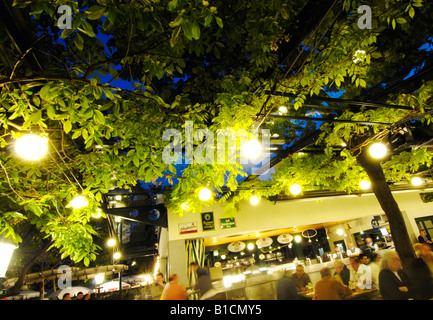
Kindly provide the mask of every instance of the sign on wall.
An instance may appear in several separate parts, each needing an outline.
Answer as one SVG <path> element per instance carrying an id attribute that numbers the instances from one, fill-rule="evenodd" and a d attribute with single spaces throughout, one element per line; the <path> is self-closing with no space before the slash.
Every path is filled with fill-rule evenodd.
<path id="1" fill-rule="evenodd" d="M 224 229 L 235 228 L 236 226 L 235 218 L 233 217 L 229 217 L 231 218 L 221 218 L 220 221 L 221 229 Z"/>
<path id="2" fill-rule="evenodd" d="M 215 228 L 213 213 L 214 212 L 203 212 L 205 213 L 201 213 L 202 223 L 202 227 L 203 231 L 205 231 L 214 230 Z"/>
<path id="3" fill-rule="evenodd" d="M 197 223 L 198 222 L 189 222 L 185 223 L 179 223 L 179 234 L 183 234 L 194 233 L 198 232 Z"/>

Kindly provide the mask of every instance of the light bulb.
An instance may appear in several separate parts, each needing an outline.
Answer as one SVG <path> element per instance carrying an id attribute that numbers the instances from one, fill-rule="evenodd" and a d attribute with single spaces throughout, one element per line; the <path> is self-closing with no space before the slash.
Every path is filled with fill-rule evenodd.
<path id="1" fill-rule="evenodd" d="M 376 159 L 380 159 L 384 157 L 387 153 L 387 147 L 382 143 L 373 143 L 369 148 L 369 152 L 372 157 Z"/>
<path id="2" fill-rule="evenodd" d="M 202 188 L 199 193 L 199 196 L 200 200 L 204 201 L 208 201 L 211 198 L 212 194 L 210 190 L 206 188 Z"/>
<path id="3" fill-rule="evenodd" d="M 114 238 L 110 238 L 107 242 L 107 245 L 110 247 L 112 247 L 116 244 L 116 240 Z"/>
<path id="4" fill-rule="evenodd" d="M 422 180 L 422 179 L 418 177 L 415 177 L 411 179 L 411 183 L 415 186 L 417 186 L 421 185 L 423 181 Z"/>
<path id="5" fill-rule="evenodd" d="M 260 200 L 259 197 L 255 196 L 254 194 L 250 199 L 250 203 L 253 205 L 257 205 L 258 204 Z"/>
<path id="6" fill-rule="evenodd" d="M 295 236 L 294 240 L 296 241 L 294 242 L 300 243 L 302 239 L 298 234 L 297 236 Z"/>
<path id="7" fill-rule="evenodd" d="M 279 109 L 279 113 L 280 115 L 284 114 L 288 112 L 288 110 L 286 106 L 280 106 Z"/>
<path id="8" fill-rule="evenodd" d="M 254 245 L 253 243 L 250 243 L 247 245 L 247 249 L 251 251 L 253 250 L 255 246 Z"/>
<path id="9" fill-rule="evenodd" d="M 297 195 L 301 193 L 302 189 L 300 185 L 298 184 L 293 184 L 292 186 L 291 184 L 290 191 L 293 195 Z"/>
<path id="10" fill-rule="evenodd" d="M 73 209 L 80 209 L 87 206 L 88 204 L 88 200 L 83 196 L 77 196 L 71 200 L 71 205 Z"/>
<path id="11" fill-rule="evenodd" d="M 116 252 L 113 254 L 113 258 L 116 260 L 120 259 L 121 255 L 121 253 L 120 252 Z"/>
<path id="12" fill-rule="evenodd" d="M 251 159 L 255 159 L 259 157 L 262 151 L 261 146 L 261 145 L 258 140 L 249 140 L 243 144 L 242 148 L 241 148 L 243 153 L 245 157 Z"/>
<path id="13" fill-rule="evenodd" d="M 19 156 L 25 159 L 30 160 L 37 160 L 43 157 L 46 153 L 48 149 L 48 141 L 46 138 L 35 135 L 24 135 L 18 139 L 15 143 L 15 150 Z"/>
<path id="14" fill-rule="evenodd" d="M 371 185 L 369 181 L 365 180 L 362 180 L 359 185 L 360 185 L 360 186 L 362 190 L 366 190 L 370 188 Z"/>

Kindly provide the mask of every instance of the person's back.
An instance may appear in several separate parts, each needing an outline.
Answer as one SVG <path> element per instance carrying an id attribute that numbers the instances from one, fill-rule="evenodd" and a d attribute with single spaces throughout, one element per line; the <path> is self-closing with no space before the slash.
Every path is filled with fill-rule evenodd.
<path id="1" fill-rule="evenodd" d="M 315 300 L 342 300 L 352 294 L 352 291 L 348 287 L 343 285 L 342 283 L 336 280 L 327 278 L 323 278 L 317 282 L 315 286 Z"/>
<path id="2" fill-rule="evenodd" d="M 164 291 L 162 295 L 162 299 L 165 300 L 187 300 L 188 296 L 188 294 L 184 286 L 178 283 L 178 277 L 176 274 L 172 274 L 169 278 L 169 282 Z"/>
<path id="3" fill-rule="evenodd" d="M 329 268 L 325 267 L 320 270 L 321 275 L 322 279 L 317 282 L 315 286 L 315 295 L 314 300 L 342 300 L 348 296 L 352 295 L 352 291 L 346 286 L 341 283 L 340 281 L 333 279 Z"/>
<path id="4" fill-rule="evenodd" d="M 283 276 L 282 278 L 278 280 L 277 285 L 277 300 L 296 300 L 298 299 L 298 295 L 296 287 L 296 285 L 293 279 L 288 276 Z"/>

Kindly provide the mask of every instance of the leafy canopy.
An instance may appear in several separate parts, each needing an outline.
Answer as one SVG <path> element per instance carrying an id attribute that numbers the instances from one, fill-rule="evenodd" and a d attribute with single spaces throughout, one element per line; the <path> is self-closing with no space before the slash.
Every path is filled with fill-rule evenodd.
<path id="1" fill-rule="evenodd" d="M 360 29 L 358 25 L 360 1 L 336 1 L 326 6 L 320 1 L 240 1 L 156 0 L 122 1 L 115 0 L 77 1 L 14 0 L 14 6 L 20 9 L 32 34 L 27 46 L 18 51 L 3 28 L 0 32 L 1 56 L 0 75 L 1 175 L 1 233 L 17 242 L 21 240 L 13 226 L 25 221 L 35 225 L 64 255 L 87 264 L 96 259 L 97 247 L 92 238 L 98 235 L 90 221 L 104 194 L 112 187 L 127 188 L 140 181 L 157 184 L 162 178 L 173 185 L 167 192 L 167 204 L 176 214 L 183 214 L 186 204 L 190 211 L 200 211 L 203 206 L 218 201 L 227 201 L 226 214 L 234 214 L 238 202 L 248 198 L 253 191 L 269 196 L 286 192 L 293 182 L 301 183 L 305 190 L 324 189 L 351 191 L 359 188 L 359 181 L 366 175 L 355 159 L 357 146 L 349 144 L 353 136 L 381 132 L 387 126 L 369 126 L 350 123 L 322 123 L 269 118 L 269 114 L 282 106 L 287 107 L 287 117 L 318 113 L 321 117 L 330 116 L 343 120 L 394 123 L 410 115 L 424 113 L 431 98 L 431 83 L 427 82 L 416 91 L 393 95 L 387 103 L 411 106 L 412 110 L 383 108 L 339 108 L 332 110 L 308 106 L 311 98 L 323 96 L 330 91 L 342 91 L 347 98 L 365 97 L 406 76 L 414 66 L 421 68 L 429 58 L 430 52 L 417 48 L 431 41 L 431 5 L 420 0 L 367 1 L 374 15 L 371 29 Z M 321 133 L 316 143 L 324 152 L 318 155 L 291 155 L 283 160 L 271 181 L 245 183 L 238 190 L 239 180 L 246 175 L 242 164 L 200 164 L 194 161 L 183 169 L 162 161 L 162 153 L 168 142 L 161 139 L 166 130 L 175 129 L 184 132 L 186 121 L 192 121 L 196 130 L 240 129 L 265 128 L 278 135 L 289 145 L 320 129 Z M 397 155 L 384 168 L 388 178 L 403 179 L 423 165 L 430 165 L 431 157 L 423 148 Z M 49 138 L 49 154 L 37 162 L 22 161 L 13 151 L 14 140 L 29 132 L 35 132 Z M 60 29 L 57 23 L 63 16 L 56 10 L 61 5 L 69 5 L 72 13 L 72 28 Z M 221 195 L 203 204 L 196 196 L 204 184 Z M 306 22 L 299 20 L 307 6 L 317 6 L 320 19 Z M 87 207 L 77 210 L 67 206 L 78 193 L 90 201 Z M 296 35 L 306 31 L 303 41 L 295 42 Z M 269 92 L 285 92 L 288 96 L 269 95 Z M 346 148 L 337 148 L 344 140 Z M 427 115 L 422 121 L 431 121 Z"/>

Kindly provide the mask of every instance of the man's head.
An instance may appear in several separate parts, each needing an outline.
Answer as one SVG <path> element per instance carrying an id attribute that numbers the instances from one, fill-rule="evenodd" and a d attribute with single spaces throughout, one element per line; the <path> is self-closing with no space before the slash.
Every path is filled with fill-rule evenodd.
<path id="1" fill-rule="evenodd" d="M 322 268 L 320 271 L 321 277 L 324 278 L 329 277 L 327 278 L 331 277 L 332 277 L 332 276 L 331 272 L 329 268 L 325 267 L 326 268 Z"/>
<path id="2" fill-rule="evenodd" d="M 425 230 L 421 230 L 420 233 L 421 236 L 424 237 L 426 236 L 426 231 Z"/>
<path id="3" fill-rule="evenodd" d="M 357 256 L 353 256 L 349 258 L 349 260 L 350 264 L 353 269 L 353 270 L 357 271 L 359 267 L 360 263 L 359 257 Z"/>
<path id="4" fill-rule="evenodd" d="M 296 268 L 296 273 L 298 277 L 299 275 L 299 277 L 303 275 L 304 273 L 304 266 L 302 265 L 297 265 Z"/>
<path id="5" fill-rule="evenodd" d="M 359 258 L 360 263 L 367 265 L 368 263 L 368 258 L 365 254 L 361 254 L 358 256 Z"/>
<path id="6" fill-rule="evenodd" d="M 336 273 L 340 274 L 343 270 L 344 266 L 344 263 L 340 260 L 335 260 L 334 262 L 334 266 Z"/>

